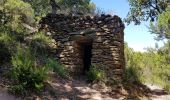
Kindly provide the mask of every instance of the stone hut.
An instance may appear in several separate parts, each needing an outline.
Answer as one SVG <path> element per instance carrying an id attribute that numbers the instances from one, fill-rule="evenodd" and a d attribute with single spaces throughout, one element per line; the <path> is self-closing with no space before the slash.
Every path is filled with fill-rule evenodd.
<path id="1" fill-rule="evenodd" d="M 121 20 L 118 16 L 105 15 L 105 14 L 93 16 L 78 16 L 59 14 L 48 14 L 47 16 L 43 18 L 40 22 L 40 30 L 45 30 L 46 32 L 51 34 L 53 38 L 57 41 L 58 45 L 57 44 L 58 47 L 56 51 L 56 57 L 60 63 L 64 64 L 69 70 L 77 75 L 78 74 L 82 74 L 89 70 L 90 66 L 93 65 L 97 66 L 97 68 L 102 69 L 106 72 L 106 75 L 108 79 L 112 81 L 117 80 L 121 80 L 123 76 L 125 64 L 124 53 L 124 25 Z"/>

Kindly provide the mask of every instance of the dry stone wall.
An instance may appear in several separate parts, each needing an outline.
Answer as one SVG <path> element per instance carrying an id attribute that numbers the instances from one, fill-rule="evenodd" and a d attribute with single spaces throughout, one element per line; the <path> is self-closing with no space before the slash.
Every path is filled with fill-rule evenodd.
<path id="1" fill-rule="evenodd" d="M 119 17 L 115 15 L 116 16 L 107 15 L 103 14 L 99 16 L 76 16 L 60 14 L 48 14 L 47 16 L 43 18 L 40 22 L 40 30 L 43 30 L 51 34 L 53 38 L 57 41 L 58 45 L 58 49 L 56 51 L 56 56 L 60 62 L 66 66 L 70 71 L 77 74 L 78 73 L 82 73 L 83 67 L 83 58 L 82 60 L 83 53 L 83 49 L 81 45 L 84 44 L 91 44 L 92 46 L 92 51 L 91 64 L 97 66 L 101 69 L 105 70 L 107 78 L 110 80 L 108 81 L 120 80 L 122 79 L 125 65 L 124 52 L 124 25 Z"/>

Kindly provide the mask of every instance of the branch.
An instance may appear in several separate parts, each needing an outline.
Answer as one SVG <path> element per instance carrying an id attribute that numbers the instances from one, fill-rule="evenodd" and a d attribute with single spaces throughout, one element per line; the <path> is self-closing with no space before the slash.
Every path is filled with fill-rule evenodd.
<path id="1" fill-rule="evenodd" d="M 161 13 L 160 8 L 159 10 L 158 0 L 155 0 L 156 4 L 156 8 L 159 13 Z"/>

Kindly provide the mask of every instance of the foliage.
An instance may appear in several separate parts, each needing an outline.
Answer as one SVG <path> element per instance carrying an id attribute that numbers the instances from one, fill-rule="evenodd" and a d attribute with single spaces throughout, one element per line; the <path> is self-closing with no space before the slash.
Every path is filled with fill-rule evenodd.
<path id="1" fill-rule="evenodd" d="M 168 41 L 165 45 L 158 50 L 158 54 L 164 56 L 165 58 L 164 62 L 167 64 L 170 64 L 170 41 Z"/>
<path id="2" fill-rule="evenodd" d="M 0 63 L 4 62 L 5 60 L 6 62 L 10 60 L 11 54 L 13 50 L 14 52 L 14 48 L 13 48 L 15 40 L 15 37 L 10 34 L 8 33 L 10 32 L 5 31 L 7 32 L 0 31 L 0 48 L 1 46 L 0 53 Z"/>
<path id="3" fill-rule="evenodd" d="M 44 86 L 44 82 L 47 78 L 47 73 L 48 71 L 46 67 L 42 66 L 40 66 L 36 65 L 36 62 L 35 55 L 30 52 L 29 48 L 21 49 L 23 48 L 19 47 L 18 46 L 16 54 L 13 56 L 12 57 L 12 63 L 13 67 L 12 71 L 11 76 L 14 80 L 15 85 L 11 87 L 12 91 L 15 93 L 23 93 L 27 91 L 27 90 L 31 90 L 38 91 L 42 90 Z"/>
<path id="4" fill-rule="evenodd" d="M 134 81 L 138 82 L 154 84 L 159 85 L 169 90 L 169 84 L 168 84 L 170 81 L 169 79 L 170 75 L 170 64 L 168 59 L 170 59 L 169 52 L 170 49 L 169 48 L 170 46 L 167 44 L 169 44 L 168 42 L 165 46 L 158 49 L 153 48 L 149 48 L 148 47 L 147 52 L 140 53 L 142 52 L 138 52 L 132 51 L 134 50 L 130 48 L 126 45 L 125 44 L 125 49 L 126 67 L 126 71 L 125 80 L 129 82 L 134 82 Z"/>
<path id="5" fill-rule="evenodd" d="M 53 58 L 49 58 L 48 60 L 47 58 L 46 65 L 47 67 L 51 69 L 57 74 L 62 77 L 67 77 L 68 76 L 68 72 L 64 66 L 64 65 L 61 64 L 54 59 Z"/>
<path id="6" fill-rule="evenodd" d="M 136 24 L 140 24 L 141 21 L 146 21 L 150 19 L 152 21 L 158 20 L 157 19 L 159 15 L 160 14 L 167 8 L 168 4 L 169 1 L 167 0 L 128 0 L 130 6 L 130 10 L 127 17 L 125 21 L 128 23 L 133 22 Z"/>
<path id="7" fill-rule="evenodd" d="M 48 13 L 50 13 L 51 9 L 50 8 L 49 1 L 51 0 L 21 0 L 31 5 L 32 9 L 34 9 L 34 12 L 36 13 L 34 13 L 37 18 L 39 17 L 43 17 L 44 16 Z"/>
<path id="8" fill-rule="evenodd" d="M 97 66 L 91 66 L 89 70 L 86 74 L 87 74 L 87 79 L 89 82 L 98 81 L 103 81 L 105 77 L 105 72 L 102 70 L 97 68 Z"/>
<path id="9" fill-rule="evenodd" d="M 159 85 L 166 88 L 168 90 L 170 90 L 169 88 L 169 84 L 168 84 L 170 81 L 169 79 L 170 75 L 170 67 L 169 58 L 170 60 L 169 52 L 170 54 L 169 48 L 170 46 L 168 41 L 163 47 L 159 48 L 149 48 L 148 47 L 147 52 L 140 53 L 142 52 L 136 52 L 131 49 L 126 45 L 125 51 L 126 57 L 126 67 L 129 68 L 135 68 L 135 70 L 138 74 L 138 78 L 141 82 L 146 83 L 151 83 Z M 170 4 L 169 0 L 128 0 L 130 5 L 130 12 L 129 12 L 127 17 L 125 20 L 128 24 L 132 22 L 133 22 L 137 25 L 138 25 L 142 22 L 140 21 L 146 21 L 150 20 L 150 26 L 149 28 L 151 33 L 153 33 L 157 35 L 157 40 L 164 39 L 170 39 L 170 29 L 169 31 L 170 25 Z M 134 75 L 127 74 L 130 75 L 131 77 Z"/>
<path id="10" fill-rule="evenodd" d="M 59 0 L 58 4 L 59 2 L 59 6 L 60 5 L 64 7 L 65 9 L 64 10 L 68 9 L 70 11 L 73 13 L 81 13 L 82 14 L 93 13 L 93 12 L 95 8 L 95 4 L 90 2 L 90 0 Z"/>
<path id="11" fill-rule="evenodd" d="M 140 80 L 140 76 L 139 78 L 140 75 L 140 73 L 139 69 L 138 69 L 135 67 L 126 67 L 125 72 L 125 74 L 124 81 L 130 83 L 137 83 L 138 82 L 139 84 Z"/>
<path id="12" fill-rule="evenodd" d="M 55 0 L 57 4 L 58 5 L 59 5 L 61 9 L 57 9 L 61 12 L 65 12 L 63 13 L 67 12 L 70 13 L 77 12 L 81 13 L 80 12 L 84 14 L 91 13 L 92 13 L 95 8 L 95 4 L 90 2 L 90 0 Z M 25 2 L 29 3 L 31 5 L 35 12 L 36 19 L 38 19 L 38 17 L 41 17 L 46 15 L 46 14 L 51 12 L 52 10 L 51 6 L 50 4 L 51 0 L 22 0 Z"/>
<path id="13" fill-rule="evenodd" d="M 46 52 L 46 49 L 50 49 L 50 47 L 55 45 L 55 41 L 51 40 L 53 39 L 51 38 L 50 37 L 45 35 L 46 34 L 42 32 L 38 32 L 36 33 L 32 36 L 30 37 L 32 38 L 31 41 L 30 45 L 35 49 L 38 51 L 36 52 L 41 52 L 42 53 Z"/>
<path id="14" fill-rule="evenodd" d="M 5 57 L 4 55 L 8 56 L 9 52 L 11 56 L 11 51 L 13 52 L 16 50 L 15 45 L 19 43 L 25 43 L 28 35 L 30 36 L 30 32 L 32 32 L 33 31 L 27 27 L 32 27 L 36 28 L 38 22 L 41 17 L 46 15 L 46 14 L 51 12 L 51 6 L 49 2 L 52 0 L 0 0 L 0 37 L 1 47 L 2 45 L 3 49 L 1 49 L 1 58 Z M 31 37 L 32 38 L 31 42 L 31 46 L 33 46 L 33 49 L 36 49 L 44 53 L 44 49 L 49 48 L 49 46 L 55 46 L 51 43 L 55 43 L 54 42 L 51 38 L 40 32 L 41 33 L 34 33 L 36 34 Z M 90 0 L 85 0 L 81 1 L 81 0 L 76 1 L 76 4 L 73 3 L 73 1 L 65 0 L 60 0 L 56 3 L 60 4 L 61 7 L 62 5 L 62 10 L 64 11 L 67 9 L 72 9 L 75 5 L 82 10 L 89 10 L 88 13 L 94 6 L 95 5 L 91 3 Z"/>
<path id="15" fill-rule="evenodd" d="M 149 28 L 151 33 L 152 33 L 156 34 L 158 38 L 155 39 L 161 40 L 167 38 L 165 39 L 170 39 L 170 29 L 169 31 L 170 27 L 170 4 L 165 11 L 161 14 L 158 16 L 158 21 L 154 23 L 151 23 Z"/>
<path id="16" fill-rule="evenodd" d="M 161 14 L 159 15 L 158 20 L 158 26 L 159 30 L 161 30 L 159 33 L 164 35 L 161 35 L 168 39 L 170 39 L 170 4 L 165 11 Z"/>
<path id="17" fill-rule="evenodd" d="M 34 12 L 30 5 L 29 4 L 24 2 L 20 0 L 4 0 L 4 2 L 1 2 L 0 6 L 1 5 L 0 13 L 2 14 L 0 14 L 1 20 L 0 24 L 6 27 L 12 28 L 10 29 L 19 33 L 22 32 L 23 32 L 24 28 L 22 24 L 23 23 L 32 24 L 34 21 Z"/>
<path id="18" fill-rule="evenodd" d="M 153 33 L 157 35 L 159 37 L 156 39 L 161 39 L 168 38 L 169 40 L 170 36 L 170 32 L 169 28 L 170 22 L 169 24 L 170 13 L 169 15 L 170 9 L 170 1 L 168 0 L 129 0 L 130 10 L 126 19 L 125 18 L 125 23 L 126 21 L 129 25 L 132 21 L 133 22 L 137 25 L 138 25 L 142 22 L 140 21 L 146 21 L 150 20 L 151 24 L 149 28 L 151 33 Z"/>
<path id="19" fill-rule="evenodd" d="M 5 45 L 0 42 L 0 48 L 1 46 L 0 53 L 0 64 L 4 62 L 5 60 L 5 62 L 10 60 L 11 55 L 10 54 L 9 50 L 8 49 Z"/>
<path id="20" fill-rule="evenodd" d="M 127 44 L 125 44 L 125 59 L 126 63 L 125 76 L 124 80 L 127 82 L 131 82 L 131 83 L 135 82 L 139 82 L 142 81 L 141 77 L 138 76 L 141 76 L 141 67 L 137 65 L 140 65 L 142 60 L 142 56 L 141 58 L 142 54 L 139 52 L 134 52 L 134 50 L 130 48 L 129 48 Z"/>

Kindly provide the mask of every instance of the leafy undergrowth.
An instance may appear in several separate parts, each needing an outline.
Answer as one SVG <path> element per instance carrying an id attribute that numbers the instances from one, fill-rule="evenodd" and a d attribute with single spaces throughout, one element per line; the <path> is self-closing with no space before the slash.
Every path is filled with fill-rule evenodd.
<path id="1" fill-rule="evenodd" d="M 157 96 L 156 97 L 160 98 L 164 98 L 164 97 L 166 98 L 165 94 L 166 95 L 168 95 L 168 91 L 167 93 L 166 88 L 165 90 L 163 89 L 158 89 L 154 90 L 147 86 L 143 84 L 142 84 L 141 80 L 141 76 L 139 75 L 141 75 L 140 70 L 136 69 L 136 67 L 126 67 L 125 76 L 124 75 L 123 85 L 124 89 L 128 92 L 129 96 L 130 94 L 132 98 L 133 96 L 133 100 L 135 97 L 135 100 L 141 100 L 141 99 L 143 100 L 143 97 L 147 98 L 151 97 L 150 98 Z M 163 99 L 158 99 L 161 100 L 165 100 Z"/>
<path id="2" fill-rule="evenodd" d="M 17 52 L 12 56 L 12 60 L 11 60 L 13 67 L 11 72 L 10 75 L 13 80 L 14 84 L 11 86 L 10 87 L 11 92 L 18 94 L 24 93 L 28 91 L 41 91 L 43 89 L 45 80 L 47 80 L 48 76 L 47 77 L 48 72 L 48 68 L 45 66 L 40 66 L 36 64 L 36 59 L 35 54 L 31 54 L 31 52 L 29 48 L 22 49 L 19 45 L 17 48 Z"/>
<path id="3" fill-rule="evenodd" d="M 43 59 L 42 55 L 40 60 L 40 58 L 38 59 L 36 55 L 36 52 L 32 52 L 30 47 L 27 47 L 20 44 L 17 48 L 15 53 L 12 55 L 11 59 L 11 63 L 9 63 L 9 67 L 6 67 L 6 65 L 2 66 L 0 66 L 0 77 L 5 76 L 8 76 L 3 78 L 5 79 L 5 80 L 9 78 L 9 80 L 4 82 L 0 79 L 1 81 L 7 85 L 11 93 L 18 95 L 26 95 L 32 92 L 35 93 L 39 93 L 43 91 L 45 87 L 45 83 L 48 81 L 49 81 L 50 76 L 50 72 L 54 72 L 57 75 L 63 78 L 64 78 L 68 77 L 68 73 L 63 65 L 59 64 L 56 60 L 49 57 L 44 57 Z M 5 67 L 5 71 L 4 69 Z M 10 84 L 7 84 L 8 83 Z"/>
<path id="4" fill-rule="evenodd" d="M 90 82 L 99 81 L 97 82 L 101 81 L 104 82 L 106 75 L 105 77 L 105 72 L 102 70 L 98 69 L 99 67 L 92 65 L 94 66 L 91 66 L 89 70 L 86 74 L 87 80 Z"/>

